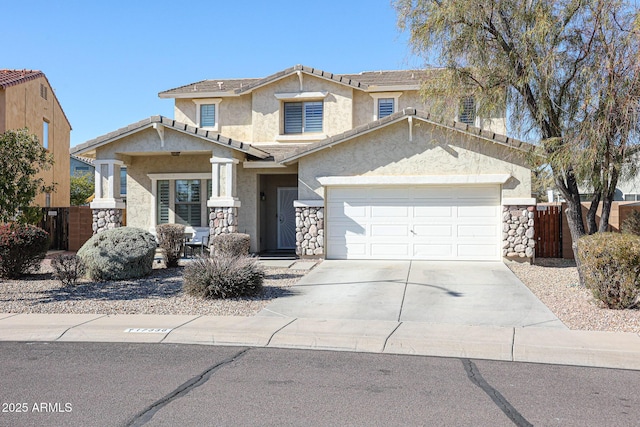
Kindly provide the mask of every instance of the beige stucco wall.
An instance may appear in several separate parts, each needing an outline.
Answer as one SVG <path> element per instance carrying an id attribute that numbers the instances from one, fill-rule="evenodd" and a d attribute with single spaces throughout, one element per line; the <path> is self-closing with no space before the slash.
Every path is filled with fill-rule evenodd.
<path id="1" fill-rule="evenodd" d="M 500 145 L 426 123 L 414 120 L 413 141 L 409 141 L 409 128 L 408 121 L 404 120 L 379 130 L 307 156 L 299 159 L 299 198 L 303 200 L 310 199 L 320 199 L 324 197 L 324 189 L 316 178 L 324 176 L 386 176 L 503 174 L 507 173 L 513 176 L 502 188 L 502 197 L 531 197 L 531 174 L 521 153 Z"/>
<path id="2" fill-rule="evenodd" d="M 218 132 L 226 137 L 245 142 L 252 142 L 252 129 L 251 122 L 252 118 L 251 105 L 251 94 L 238 97 L 224 97 L 218 106 L 219 115 L 218 120 L 219 125 Z M 176 99 L 174 110 L 174 119 L 180 122 L 188 124 L 193 126 L 197 126 L 197 106 L 192 99 Z"/>
<path id="3" fill-rule="evenodd" d="M 217 157 L 230 158 L 231 154 L 231 150 L 219 144 L 165 127 L 164 134 L 164 146 L 157 131 L 152 128 L 148 128 L 110 143 L 97 149 L 96 154 L 96 159 L 118 159 L 126 161 L 126 156 L 146 153 L 167 154 L 173 152 L 188 153 L 199 152 L 213 154 Z"/>
<path id="4" fill-rule="evenodd" d="M 57 183 L 55 192 L 51 194 L 51 207 L 65 207 L 70 205 L 70 160 L 69 153 L 71 128 L 55 95 L 46 78 L 41 77 L 36 79 L 0 90 L 0 133 L 10 129 L 20 129 L 26 127 L 42 141 L 43 137 L 43 120 L 49 121 L 49 152 L 54 156 L 54 165 L 49 170 L 43 171 L 40 175 L 48 185 L 53 182 Z M 45 194 L 39 194 L 34 201 L 34 205 L 45 206 Z M 42 98 L 40 94 L 40 84 L 47 86 L 47 99 Z"/>
<path id="5" fill-rule="evenodd" d="M 151 210 L 152 182 L 147 174 L 188 173 L 200 173 L 211 174 L 212 170 L 210 159 L 212 157 L 244 159 L 244 154 L 218 144 L 211 143 L 202 139 L 169 129 L 165 129 L 164 148 L 156 130 L 150 128 L 120 139 L 100 148 L 96 152 L 97 159 L 114 159 L 123 160 L 127 168 L 127 225 L 142 228 L 148 231 L 152 226 Z M 173 156 L 169 153 L 179 151 L 180 156 Z M 224 189 L 224 171 L 220 184 Z"/>
<path id="6" fill-rule="evenodd" d="M 267 86 L 254 90 L 252 98 L 252 111 L 253 135 L 252 142 L 266 142 L 273 141 L 281 134 L 282 126 L 281 110 L 283 101 L 276 98 L 273 94 L 280 93 L 296 93 L 301 91 L 298 75 L 293 75 L 275 82 Z M 352 88 L 310 75 L 303 74 L 302 92 L 328 91 L 328 95 L 324 99 L 323 126 L 323 134 L 331 136 L 349 130 L 352 126 L 352 101 L 353 95 Z"/>

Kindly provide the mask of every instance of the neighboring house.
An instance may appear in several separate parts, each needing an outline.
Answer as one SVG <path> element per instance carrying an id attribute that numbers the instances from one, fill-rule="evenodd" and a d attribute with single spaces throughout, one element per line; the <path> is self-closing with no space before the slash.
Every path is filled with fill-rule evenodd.
<path id="1" fill-rule="evenodd" d="M 71 154 L 70 157 L 70 176 L 78 176 L 84 174 L 89 174 L 94 177 L 95 173 L 95 168 L 93 164 L 93 159 L 78 156 Z M 120 170 L 120 197 L 126 202 L 126 167 L 122 167 Z"/>
<path id="2" fill-rule="evenodd" d="M 26 127 L 33 134 L 37 135 L 43 145 L 53 155 L 54 164 L 49 170 L 41 172 L 40 176 L 44 179 L 46 184 L 57 183 L 55 191 L 49 194 L 38 194 L 33 204 L 44 207 L 68 207 L 70 203 L 70 187 L 68 171 L 70 167 L 69 155 L 71 126 L 50 84 L 43 72 L 34 70 L 14 70 L 0 69 L 0 134 L 10 129 L 16 130 Z"/>
<path id="3" fill-rule="evenodd" d="M 531 173 L 525 158 L 529 145 L 497 134 L 504 131 L 504 118 L 478 119 L 472 99 L 462 100 L 459 117 L 442 120 L 429 116 L 419 94 L 420 83 L 434 71 L 386 71 L 339 75 L 299 65 L 264 78 L 206 80 L 162 92 L 158 96 L 175 100 L 174 120 L 156 115 L 74 147 L 73 153 L 95 159 L 97 191 L 92 207 L 97 210 L 95 231 L 120 225 L 120 211 L 125 207 L 118 195 L 121 168 L 126 165 L 128 192 L 127 225 L 153 231 L 159 223 L 182 223 L 197 231 L 209 231 L 213 235 L 235 231 L 250 234 L 252 252 L 295 251 L 300 255 L 344 259 L 500 260 L 502 256 L 520 257 L 533 256 L 533 204 L 531 197 Z"/>
<path id="4" fill-rule="evenodd" d="M 70 176 L 79 176 L 85 174 L 89 174 L 94 175 L 95 171 L 95 167 L 93 165 L 93 159 L 86 158 L 70 154 Z"/>

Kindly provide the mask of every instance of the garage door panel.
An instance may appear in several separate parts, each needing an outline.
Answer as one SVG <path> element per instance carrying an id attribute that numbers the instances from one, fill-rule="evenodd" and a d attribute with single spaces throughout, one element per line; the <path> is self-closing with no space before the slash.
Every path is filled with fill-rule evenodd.
<path id="1" fill-rule="evenodd" d="M 391 243 L 372 243 L 370 247 L 370 252 L 372 257 L 386 258 L 391 257 L 396 257 L 408 258 L 410 255 L 407 244 L 401 243 L 395 244 Z"/>
<path id="2" fill-rule="evenodd" d="M 451 259 L 453 255 L 453 248 L 451 244 L 416 244 L 412 247 L 414 248 L 413 254 L 414 258 L 446 259 Z"/>
<path id="3" fill-rule="evenodd" d="M 414 225 L 413 230 L 417 238 L 430 237 L 453 237 L 454 233 L 454 229 L 452 225 L 446 224 L 438 225 L 432 224 L 430 225 Z"/>
<path id="4" fill-rule="evenodd" d="M 499 186 L 418 186 L 411 188 L 383 187 L 327 188 L 327 255 L 331 258 L 378 259 L 498 260 L 500 256 L 501 215 Z"/>
<path id="5" fill-rule="evenodd" d="M 453 208 L 449 205 L 447 206 L 414 206 L 414 217 L 419 218 L 448 218 L 452 216 Z"/>
<path id="6" fill-rule="evenodd" d="M 495 237 L 497 234 L 497 226 L 493 225 L 472 225 L 457 225 L 457 233 L 458 237 L 462 238 L 485 237 Z"/>
<path id="7" fill-rule="evenodd" d="M 384 205 L 371 205 L 371 218 L 409 218 L 409 206 Z"/>
<path id="8" fill-rule="evenodd" d="M 329 238 L 333 238 L 340 239 L 344 240 L 344 237 L 359 236 L 365 236 L 367 233 L 366 227 L 363 227 L 354 223 L 350 224 L 340 223 L 331 223 L 329 227 L 327 227 L 327 233 Z"/>
<path id="9" fill-rule="evenodd" d="M 495 218 L 497 214 L 497 210 L 496 206 L 486 206 L 458 206 L 457 211 L 457 216 L 461 218 L 475 218 L 480 217 L 491 218 Z"/>
<path id="10" fill-rule="evenodd" d="M 458 256 L 467 258 L 468 259 L 477 259 L 492 260 L 496 258 L 498 254 L 497 253 L 495 244 L 486 244 L 475 243 L 471 244 L 458 244 Z"/>
<path id="11" fill-rule="evenodd" d="M 400 237 L 406 238 L 410 234 L 408 225 L 398 224 L 371 224 L 370 229 L 370 234 L 372 238 L 392 238 L 394 239 Z"/>

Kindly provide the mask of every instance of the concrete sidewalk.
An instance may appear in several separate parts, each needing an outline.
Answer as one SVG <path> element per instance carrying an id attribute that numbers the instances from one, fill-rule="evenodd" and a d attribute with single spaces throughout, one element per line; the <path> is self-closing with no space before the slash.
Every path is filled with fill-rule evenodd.
<path id="1" fill-rule="evenodd" d="M 479 326 L 403 321 L 291 318 L 283 317 L 242 317 L 131 315 L 67 314 L 14 314 L 0 313 L 0 341 L 68 341 L 168 343 L 309 349 L 470 358 L 640 370 L 640 335 L 633 333 L 575 331 L 553 328 Z"/>

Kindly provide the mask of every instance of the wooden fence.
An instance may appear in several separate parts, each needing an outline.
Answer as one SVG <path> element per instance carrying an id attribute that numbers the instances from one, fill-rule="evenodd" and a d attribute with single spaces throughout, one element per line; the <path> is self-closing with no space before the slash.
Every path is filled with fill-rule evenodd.
<path id="1" fill-rule="evenodd" d="M 562 257 L 563 250 L 562 245 L 562 215 L 561 206 L 557 205 L 537 206 L 534 219 L 535 223 L 534 225 L 536 246 L 535 249 L 536 257 L 545 258 L 558 258 Z"/>

